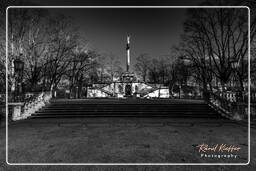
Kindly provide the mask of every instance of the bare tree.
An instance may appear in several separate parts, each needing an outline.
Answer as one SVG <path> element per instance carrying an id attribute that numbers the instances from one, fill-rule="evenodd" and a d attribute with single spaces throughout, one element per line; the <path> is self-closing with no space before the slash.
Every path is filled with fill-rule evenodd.
<path id="1" fill-rule="evenodd" d="M 160 75 L 159 71 L 160 67 L 160 63 L 158 59 L 154 58 L 150 61 L 150 63 L 148 67 L 148 76 L 149 82 L 156 83 L 154 84 L 160 83 Z"/>
<path id="2" fill-rule="evenodd" d="M 151 61 L 151 57 L 146 53 L 142 53 L 144 54 L 139 55 L 136 59 L 135 69 L 140 76 L 141 76 L 143 81 L 146 82 L 146 80 L 149 70 L 149 66 Z"/>
<path id="3" fill-rule="evenodd" d="M 42 80 L 45 59 L 48 54 L 48 48 L 49 44 L 48 39 L 51 36 L 45 31 L 46 29 L 46 11 L 39 11 L 38 13 L 34 14 L 30 21 L 25 34 L 23 44 L 23 56 L 25 63 L 25 71 L 24 69 L 27 88 L 30 90 L 35 91 L 38 87 L 39 82 Z"/>
<path id="4" fill-rule="evenodd" d="M 247 13 L 246 9 L 228 9 L 220 8 L 218 9 L 189 9 L 188 13 L 189 17 L 185 24 L 186 41 L 190 44 L 197 47 L 192 47 L 188 46 L 191 52 L 189 54 L 187 49 L 187 54 L 197 56 L 204 56 L 205 60 L 199 61 L 198 65 L 206 65 L 203 63 L 207 60 L 209 65 L 208 69 L 221 81 L 222 87 L 225 87 L 226 83 L 230 80 L 230 77 L 233 71 L 232 64 L 234 61 L 238 61 L 239 66 L 244 68 L 242 69 L 237 69 L 243 76 L 246 72 L 246 70 L 243 66 L 243 62 L 245 62 L 246 53 L 248 49 L 247 45 L 248 36 L 247 21 L 244 17 Z M 193 62 L 196 63 L 195 59 Z"/>
<path id="5" fill-rule="evenodd" d="M 24 69 L 22 82 L 26 82 L 28 90 L 33 91 L 40 79 L 40 73 L 39 66 L 41 65 L 40 61 L 44 55 L 40 55 L 44 52 L 43 48 L 45 44 L 43 42 L 44 38 L 43 33 L 44 31 L 42 21 L 46 13 L 46 10 L 40 9 L 34 9 L 14 8 L 10 8 L 8 14 L 9 19 L 8 20 L 8 49 L 9 55 L 8 57 L 9 71 L 8 75 L 10 83 L 12 92 L 15 87 L 15 74 L 13 68 L 13 60 L 18 59 L 23 60 L 25 65 Z"/>
<path id="6" fill-rule="evenodd" d="M 4 92 L 5 90 L 5 22 L 4 18 L 5 20 L 5 15 L 4 11 L 5 11 L 2 7 L 0 10 L 0 88 L 1 86 L 0 92 Z M 5 5 L 1 6 L 4 7 L 4 6 Z"/>
<path id="7" fill-rule="evenodd" d="M 99 82 L 104 83 L 102 82 L 106 82 L 107 79 L 105 79 L 106 77 L 106 72 L 107 74 L 106 70 L 107 66 L 106 67 L 107 59 L 107 58 L 105 54 L 102 54 L 98 56 L 97 59 L 98 66 L 97 69 L 98 67 L 97 71 L 97 75 L 99 75 Z"/>
<path id="8" fill-rule="evenodd" d="M 26 84 L 26 91 L 32 91 L 56 89 L 65 84 L 59 84 L 68 81 L 70 82 L 70 89 L 72 90 L 74 86 L 78 86 L 81 91 L 83 85 L 90 82 L 91 71 L 97 71 L 98 66 L 97 63 L 97 59 L 100 55 L 91 50 L 82 48 L 84 40 L 78 39 L 78 30 L 72 23 L 71 18 L 57 14 L 53 14 L 50 16 L 47 10 L 35 9 L 20 9 L 16 8 L 9 11 L 10 22 L 8 23 L 9 29 L 9 55 L 10 59 L 9 63 L 11 66 L 11 60 L 19 58 L 25 61 L 24 72 L 24 81 Z M 93 81 L 97 77 L 94 77 L 97 72 L 93 72 Z M 9 73 L 9 77 L 12 78 L 13 74 Z M 2 69 L 0 73 L 1 76 Z"/>
<path id="9" fill-rule="evenodd" d="M 66 74 L 68 76 L 70 83 L 70 89 L 71 95 L 73 91 L 74 93 L 74 88 L 76 88 L 77 87 L 79 92 L 81 92 L 83 86 L 87 86 L 85 85 L 89 83 L 85 81 L 87 80 L 86 79 L 89 74 L 89 71 L 97 66 L 96 60 L 95 60 L 98 55 L 96 52 L 85 49 L 81 47 L 77 47 L 73 53 L 72 56 L 72 58 L 70 59 L 72 63 L 70 65 Z M 79 96 L 82 93 L 78 93 Z"/>
<path id="10" fill-rule="evenodd" d="M 175 50 L 179 52 L 179 56 L 176 58 L 180 58 L 181 60 L 190 62 L 190 69 L 193 77 L 197 80 L 202 84 L 204 90 L 207 90 L 208 85 L 211 89 L 212 74 L 213 76 L 212 72 L 213 68 L 211 60 L 207 55 L 207 50 L 206 46 L 203 41 L 199 41 L 199 39 L 195 38 L 191 39 L 191 37 L 189 37 L 183 36 L 183 41 L 177 49 Z"/>
<path id="11" fill-rule="evenodd" d="M 47 32 L 50 33 L 49 42 L 50 42 L 47 51 L 47 55 L 45 63 L 45 70 L 47 81 L 49 86 L 55 88 L 56 90 L 57 86 L 61 79 L 63 75 L 65 75 L 67 71 L 67 69 L 71 63 L 72 62 L 68 59 L 72 56 L 74 48 L 77 46 L 77 37 L 78 39 L 77 33 L 75 29 L 72 25 L 72 22 L 67 18 L 63 16 L 57 16 L 59 17 L 51 18 L 49 19 L 48 28 Z"/>
<path id="12" fill-rule="evenodd" d="M 106 54 L 106 56 L 105 54 L 106 58 L 107 62 L 106 60 L 108 66 L 106 66 L 106 69 L 109 74 L 111 78 L 112 83 L 114 80 L 114 78 L 120 78 L 120 77 L 123 72 L 123 68 L 121 66 L 121 62 L 118 60 L 117 59 L 113 54 Z"/>

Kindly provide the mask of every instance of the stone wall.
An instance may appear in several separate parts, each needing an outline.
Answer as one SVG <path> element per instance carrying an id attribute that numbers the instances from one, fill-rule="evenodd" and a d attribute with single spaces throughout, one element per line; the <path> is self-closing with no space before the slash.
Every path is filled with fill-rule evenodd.
<path id="1" fill-rule="evenodd" d="M 114 83 L 102 85 L 104 84 L 95 84 L 90 88 L 88 88 L 88 92 L 87 97 L 90 98 L 100 98 L 111 97 L 116 97 L 120 98 L 125 97 L 125 88 L 127 84 L 131 85 L 131 88 L 132 96 L 140 97 L 145 98 L 143 97 L 154 98 L 160 97 L 161 98 L 169 98 L 169 89 L 159 84 L 152 84 L 150 85 L 145 83 L 135 82 L 130 83 L 120 82 L 112 82 Z"/>

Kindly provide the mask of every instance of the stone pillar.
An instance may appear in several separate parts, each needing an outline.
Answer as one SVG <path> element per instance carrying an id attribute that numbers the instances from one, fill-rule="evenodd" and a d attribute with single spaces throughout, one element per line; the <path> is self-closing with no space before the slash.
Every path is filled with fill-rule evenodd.
<path id="1" fill-rule="evenodd" d="M 7 105 L 12 106 L 12 120 L 18 120 L 22 119 L 21 112 L 22 106 L 25 104 L 23 103 L 10 103 Z"/>
<path id="2" fill-rule="evenodd" d="M 114 86 L 113 84 L 113 94 L 115 98 L 116 95 L 116 84 L 117 83 L 113 82 Z"/>
<path id="3" fill-rule="evenodd" d="M 78 88 L 80 87 L 76 86 L 75 97 L 77 100 L 79 96 L 78 95 Z"/>

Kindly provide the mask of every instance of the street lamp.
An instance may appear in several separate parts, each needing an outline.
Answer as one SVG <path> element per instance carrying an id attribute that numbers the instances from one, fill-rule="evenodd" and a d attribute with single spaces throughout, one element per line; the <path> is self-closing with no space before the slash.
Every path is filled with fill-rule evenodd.
<path id="1" fill-rule="evenodd" d="M 20 59 L 15 59 L 14 62 L 14 69 L 17 80 L 17 84 L 16 95 L 15 99 L 16 97 L 17 101 L 20 101 L 21 100 L 20 96 L 22 92 L 22 85 L 21 85 L 23 73 L 24 67 L 24 62 Z"/>
<path id="2" fill-rule="evenodd" d="M 233 60 L 235 61 L 231 61 L 231 66 L 234 71 L 233 86 L 235 86 L 235 82 L 234 84 L 235 80 L 235 74 L 237 74 L 239 65 L 239 60 Z M 239 101 L 243 100 L 243 90 L 237 90 L 239 91 L 236 90 L 237 101 Z"/>

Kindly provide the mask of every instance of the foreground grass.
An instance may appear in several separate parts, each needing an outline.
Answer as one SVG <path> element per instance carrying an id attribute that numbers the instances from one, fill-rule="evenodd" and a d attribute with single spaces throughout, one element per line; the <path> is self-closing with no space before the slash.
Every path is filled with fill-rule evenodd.
<path id="1" fill-rule="evenodd" d="M 107 163 L 113 162 L 118 163 L 134 163 L 143 162 L 147 163 L 152 162 L 161 163 L 165 162 L 174 163 L 203 163 L 207 162 L 216 163 L 237 163 L 239 162 L 246 163 L 248 146 L 247 141 L 247 127 L 234 123 L 224 121 L 202 120 L 165 119 L 74 119 L 70 120 L 40 120 L 15 122 L 9 125 L 9 162 L 14 163 L 18 163 L 22 162 L 31 163 L 37 162 L 44 163 L 48 162 L 53 163 L 61 163 L 65 162 L 74 163 L 102 162 Z M 198 166 L 197 168 L 190 166 L 174 166 L 170 167 L 164 166 L 109 166 L 105 167 L 101 166 L 28 166 L 17 167 L 3 165 L 3 169 L 12 169 L 26 170 L 30 169 L 43 170 L 86 170 L 125 170 L 192 170 L 205 170 L 206 166 Z M 212 144 L 219 144 L 223 143 L 236 145 L 241 147 L 241 151 L 237 152 L 239 159 L 213 159 L 201 158 L 196 145 L 201 143 Z M 256 166 L 255 160 L 253 157 L 250 166 L 243 166 L 237 167 L 233 166 L 233 170 L 246 168 L 246 170 L 251 169 Z M 1 144 L 4 144 L 4 130 L 1 126 Z M 229 170 L 230 166 L 218 166 L 220 170 Z M 219 170 L 213 167 L 207 166 L 207 170 Z M 3 146 L 0 153 L 5 154 Z M 252 145 L 255 146 L 255 142 L 252 138 Z M 4 161 L 4 156 L 1 155 L 1 161 Z M 256 132 L 252 129 L 252 134 Z M 251 155 L 255 156 L 253 151 Z"/>

